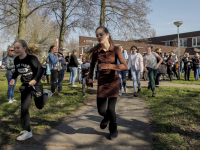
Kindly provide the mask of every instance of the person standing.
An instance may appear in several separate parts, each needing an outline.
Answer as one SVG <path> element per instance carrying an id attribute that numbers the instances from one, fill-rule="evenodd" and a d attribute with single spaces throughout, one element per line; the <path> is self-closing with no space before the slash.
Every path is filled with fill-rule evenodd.
<path id="1" fill-rule="evenodd" d="M 99 114 L 104 117 L 100 124 L 100 129 L 105 129 L 109 122 L 109 129 L 110 133 L 109 137 L 111 140 L 117 137 L 118 135 L 116 119 L 115 107 L 117 99 L 119 95 L 119 78 L 117 72 L 118 71 L 126 71 L 127 69 L 127 65 L 125 59 L 124 59 L 120 49 L 118 47 L 114 46 L 112 41 L 111 36 L 107 28 L 102 26 L 101 26 L 96 29 L 96 36 L 99 43 L 99 44 L 92 48 L 89 52 L 91 55 L 90 71 L 89 76 L 88 87 L 93 87 L 93 81 L 92 81 L 95 64 L 97 62 L 98 62 L 99 68 L 98 83 L 97 94 L 97 106 Z M 120 64 L 117 64 L 117 59 L 119 59 Z M 108 105 L 107 103 L 108 100 Z"/>
<path id="2" fill-rule="evenodd" d="M 164 64 L 165 64 L 163 60 L 162 62 L 158 68 L 158 71 L 156 77 L 155 83 L 155 87 L 160 88 L 159 84 L 161 75 L 164 74 L 165 74 L 165 68 Z M 161 48 L 156 48 L 155 51 L 158 55 L 162 58 Z M 159 62 L 159 60 L 157 57 L 157 62 Z"/>
<path id="3" fill-rule="evenodd" d="M 54 95 L 56 92 L 56 85 L 58 81 L 58 71 L 59 61 L 63 59 L 63 57 L 58 57 L 58 48 L 57 50 L 56 46 L 52 45 L 49 50 L 49 54 L 50 53 L 48 57 L 49 61 L 51 68 L 50 66 L 51 70 L 51 91 Z"/>
<path id="4" fill-rule="evenodd" d="M 64 78 L 64 74 L 67 66 L 65 65 L 67 64 L 65 60 L 63 52 L 65 50 L 63 48 L 59 48 L 58 57 L 60 58 L 61 56 L 62 59 L 60 61 L 62 69 L 58 72 L 58 91 L 62 91 L 62 82 Z"/>
<path id="5" fill-rule="evenodd" d="M 39 61 L 36 56 L 30 54 L 38 53 L 40 51 L 36 48 L 32 48 L 23 40 L 19 40 L 14 43 L 14 48 L 17 56 L 14 60 L 15 67 L 15 71 L 10 82 L 11 87 L 15 84 L 15 80 L 20 73 L 21 77 L 21 80 L 22 84 L 19 89 L 20 89 L 21 95 L 21 119 L 22 127 L 24 130 L 20 132 L 20 134 L 16 139 L 16 140 L 21 141 L 23 141 L 33 136 L 31 131 L 30 124 L 29 106 L 30 106 L 32 98 L 33 95 L 35 103 L 35 104 L 38 109 L 42 109 L 50 96 L 52 95 L 51 91 L 44 89 L 42 84 L 40 81 L 41 78 L 45 69 L 43 69 Z"/>
<path id="6" fill-rule="evenodd" d="M 8 98 L 8 103 L 12 103 L 16 101 L 16 99 L 14 99 L 14 92 L 15 86 L 17 82 L 17 78 L 16 78 L 13 86 L 12 86 L 9 84 L 12 78 L 12 76 L 15 71 L 14 58 L 15 60 L 14 49 L 14 48 L 10 46 L 9 45 L 7 52 L 8 50 L 8 53 L 6 57 L 4 58 L 5 62 L 6 72 L 6 76 L 8 84 L 7 96 Z"/>
<path id="7" fill-rule="evenodd" d="M 126 87 L 126 71 L 117 71 L 120 81 L 119 88 L 119 94 L 121 97 L 122 93 L 122 86 L 124 89 L 125 94 L 127 92 Z M 128 55 L 126 49 L 125 51 L 121 45 L 120 44 L 119 49 L 120 49 L 125 60 L 125 62 L 128 58 Z M 117 64 L 120 64 L 119 60 L 117 60 Z"/>
<path id="8" fill-rule="evenodd" d="M 179 81 L 180 80 L 176 71 L 176 65 L 178 62 L 178 58 L 176 54 L 175 55 L 173 51 L 171 51 L 170 55 L 172 56 L 173 68 L 172 69 L 173 73 L 172 78 L 172 80 L 175 75 Z"/>
<path id="9" fill-rule="evenodd" d="M 160 65 L 163 60 L 157 53 L 153 52 L 151 52 L 151 47 L 149 46 L 147 46 L 146 49 L 147 54 L 146 54 L 143 59 L 144 69 L 146 73 L 147 71 L 150 82 L 150 87 L 152 91 L 152 97 L 155 97 L 155 81 L 159 65 Z M 159 59 L 159 61 L 157 64 L 157 59 Z"/>
<path id="10" fill-rule="evenodd" d="M 189 55 L 189 53 L 185 53 L 185 58 L 182 59 L 182 60 L 184 64 L 184 68 L 185 76 L 184 74 L 185 80 L 186 82 L 188 80 L 189 81 L 190 76 L 190 72 L 192 60 L 190 60 Z"/>
<path id="11" fill-rule="evenodd" d="M 172 69 L 174 64 L 172 60 L 172 57 L 174 56 L 170 55 L 169 56 L 169 57 L 167 61 L 167 70 L 168 76 L 170 80 L 171 81 L 172 81 L 171 77 L 173 74 L 173 73 Z"/>
<path id="12" fill-rule="evenodd" d="M 77 87 L 77 85 L 75 85 L 75 80 L 77 76 L 77 72 L 78 62 L 76 55 L 77 55 L 77 51 L 75 50 L 73 50 L 73 54 L 71 54 L 70 63 L 69 65 L 71 69 L 71 74 L 72 72 L 71 77 L 72 87 Z"/>
<path id="13" fill-rule="evenodd" d="M 198 80 L 199 79 L 200 71 L 200 60 L 199 55 L 200 54 L 196 53 L 194 58 L 192 59 L 193 63 L 193 67 L 195 80 Z"/>
<path id="14" fill-rule="evenodd" d="M 85 85 L 87 84 L 88 80 L 89 71 L 90 67 L 90 63 L 86 62 L 86 57 L 84 56 L 83 55 L 82 60 L 83 64 L 82 62 L 81 67 L 82 81 L 82 85 L 83 97 L 85 97 Z"/>
<path id="15" fill-rule="evenodd" d="M 140 74 L 141 76 L 143 73 L 143 58 L 141 54 L 137 52 L 139 51 L 137 47 L 133 45 L 130 50 L 131 50 L 131 53 L 128 58 L 128 69 L 131 69 L 131 73 L 133 78 L 133 85 L 134 93 L 134 97 L 137 97 L 137 94 L 141 92 Z M 136 82 L 138 85 L 138 89 L 137 91 L 137 87 Z"/>
<path id="16" fill-rule="evenodd" d="M 78 60 L 78 79 L 80 84 L 82 82 L 81 71 L 81 64 L 83 63 L 82 60 L 82 54 L 80 54 Z"/>

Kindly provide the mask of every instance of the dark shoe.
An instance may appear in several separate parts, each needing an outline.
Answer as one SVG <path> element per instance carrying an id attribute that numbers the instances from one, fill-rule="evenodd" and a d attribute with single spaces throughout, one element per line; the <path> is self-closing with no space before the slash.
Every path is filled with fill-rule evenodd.
<path id="1" fill-rule="evenodd" d="M 153 92 L 152 95 L 152 97 L 155 97 L 155 92 Z"/>
<path id="2" fill-rule="evenodd" d="M 160 88 L 160 86 L 155 86 L 156 88 Z"/>
<path id="3" fill-rule="evenodd" d="M 117 138 L 118 134 L 117 128 L 117 124 L 115 123 L 110 123 L 109 125 L 110 137 L 109 135 L 110 140 L 112 140 L 116 138 Z"/>
<path id="4" fill-rule="evenodd" d="M 135 91 L 134 96 L 135 97 L 137 97 L 137 93 Z"/>
<path id="5" fill-rule="evenodd" d="M 138 88 L 138 92 L 136 93 L 140 93 L 141 92 L 141 88 Z"/>
<path id="6" fill-rule="evenodd" d="M 58 92 L 62 91 L 62 89 L 58 89 Z"/>
<path id="7" fill-rule="evenodd" d="M 104 117 L 105 118 L 101 121 L 100 126 L 101 129 L 105 129 L 107 126 L 109 122 L 109 119 Z"/>

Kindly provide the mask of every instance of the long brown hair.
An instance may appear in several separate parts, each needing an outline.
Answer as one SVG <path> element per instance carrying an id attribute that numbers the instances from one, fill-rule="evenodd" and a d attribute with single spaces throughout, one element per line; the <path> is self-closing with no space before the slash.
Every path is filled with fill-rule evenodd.
<path id="1" fill-rule="evenodd" d="M 19 42 L 22 46 L 24 48 L 26 48 L 26 53 L 28 54 L 35 55 L 39 55 L 41 52 L 39 46 L 33 44 L 29 45 L 27 43 L 25 40 L 19 39 L 21 40 L 17 40 L 13 43 L 15 43 Z"/>
<path id="2" fill-rule="evenodd" d="M 109 34 L 109 39 L 108 40 L 110 44 L 114 44 L 113 39 L 112 41 L 111 35 L 108 29 L 109 28 L 107 28 L 103 26 L 99 26 L 95 31 L 95 34 L 98 29 L 103 29 L 104 33 Z M 92 55 L 95 48 L 96 50 L 96 47 L 101 47 L 101 44 L 100 43 L 98 44 L 94 47 L 90 49 L 87 53 L 89 55 L 91 60 L 92 60 Z"/>
<path id="3" fill-rule="evenodd" d="M 49 49 L 48 53 L 51 53 L 52 49 L 56 46 L 55 45 L 51 45 Z"/>

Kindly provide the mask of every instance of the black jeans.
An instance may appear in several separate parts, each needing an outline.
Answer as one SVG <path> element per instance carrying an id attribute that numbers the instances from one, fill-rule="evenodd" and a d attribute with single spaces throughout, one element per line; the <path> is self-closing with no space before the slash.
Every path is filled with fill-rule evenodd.
<path id="1" fill-rule="evenodd" d="M 110 121 L 110 123 L 111 123 L 115 124 L 116 122 L 116 118 L 115 107 L 117 99 L 117 97 L 112 97 L 114 98 L 97 98 L 97 104 L 98 112 L 101 116 L 108 117 Z M 108 101 L 108 105 L 107 105 L 107 101 Z M 106 105 L 107 107 L 106 109 Z"/>
<path id="2" fill-rule="evenodd" d="M 22 84 L 20 88 L 21 96 L 21 120 L 22 126 L 24 130 L 30 131 L 30 122 L 29 107 L 32 99 L 32 95 L 34 97 L 35 105 L 38 109 L 42 109 L 44 106 L 48 99 L 48 95 L 47 94 L 43 94 L 43 87 L 41 83 L 38 85 L 36 85 L 33 87 L 28 86 L 28 84 Z"/>
<path id="3" fill-rule="evenodd" d="M 159 87 L 159 81 L 162 74 L 158 73 L 155 80 L 155 85 L 158 85 Z"/>
<path id="4" fill-rule="evenodd" d="M 87 84 L 88 80 L 88 75 L 86 76 L 82 76 L 82 88 L 83 96 L 85 96 L 85 85 Z"/>
<path id="5" fill-rule="evenodd" d="M 58 70 L 56 70 L 52 69 L 51 72 L 51 92 L 54 93 L 56 88 L 56 84 L 58 81 Z"/>
<path id="6" fill-rule="evenodd" d="M 184 74 L 185 80 L 189 80 L 190 74 L 190 69 L 188 68 L 187 70 L 183 70 L 185 71 L 185 76 Z"/>

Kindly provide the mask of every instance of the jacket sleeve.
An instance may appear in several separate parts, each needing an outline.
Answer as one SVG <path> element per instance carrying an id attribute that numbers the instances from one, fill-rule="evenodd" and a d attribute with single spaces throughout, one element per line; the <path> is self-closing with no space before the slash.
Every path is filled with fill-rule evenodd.
<path id="1" fill-rule="evenodd" d="M 143 72 L 144 68 L 143 62 L 143 58 L 141 54 L 139 54 L 140 56 L 139 60 L 140 68 L 140 72 Z"/>
<path id="2" fill-rule="evenodd" d="M 125 61 L 126 60 L 127 60 L 129 56 L 128 55 L 126 50 L 124 50 Z"/>
<path id="3" fill-rule="evenodd" d="M 120 64 L 110 64 L 102 63 L 101 65 L 101 69 L 108 69 L 120 71 L 127 71 L 128 69 L 126 62 L 124 58 L 120 49 L 118 48 L 117 47 L 116 54 L 116 55 L 120 62 Z"/>
<path id="4" fill-rule="evenodd" d="M 12 79 L 16 79 L 17 78 L 19 74 L 18 70 L 16 66 L 16 57 L 14 60 L 15 67 L 15 71 L 12 76 Z"/>
<path id="5" fill-rule="evenodd" d="M 50 63 L 55 64 L 59 61 L 59 59 L 55 57 L 54 57 L 52 53 L 49 54 Z"/>
<path id="6" fill-rule="evenodd" d="M 9 70 L 16 68 L 15 67 L 14 63 L 13 65 L 10 64 L 10 60 L 8 56 L 7 57 L 5 60 L 6 69 L 10 69 Z"/>
<path id="7" fill-rule="evenodd" d="M 77 68 L 79 64 L 79 63 L 76 56 L 74 54 L 74 61 L 76 65 Z"/>
<path id="8" fill-rule="evenodd" d="M 90 69 L 88 83 L 87 85 L 91 87 L 93 87 L 93 79 L 92 81 L 93 75 L 95 64 L 97 60 L 97 50 L 94 50 L 92 55 L 92 59 L 90 65 Z"/>
<path id="9" fill-rule="evenodd" d="M 131 57 L 131 53 L 128 57 L 128 65 L 127 63 L 128 67 L 128 71 L 131 67 L 131 63 L 130 59 Z"/>

